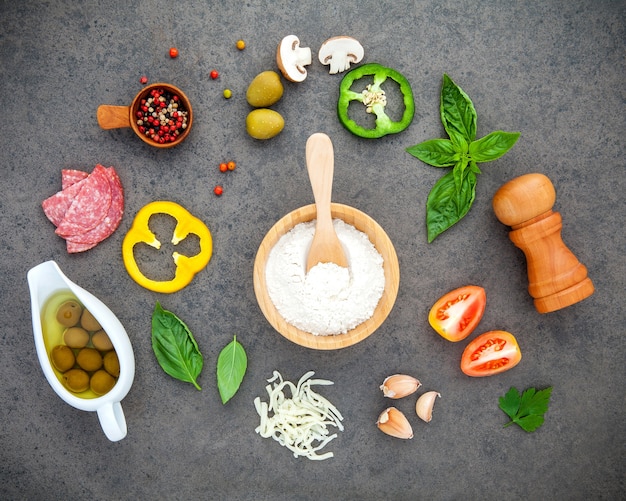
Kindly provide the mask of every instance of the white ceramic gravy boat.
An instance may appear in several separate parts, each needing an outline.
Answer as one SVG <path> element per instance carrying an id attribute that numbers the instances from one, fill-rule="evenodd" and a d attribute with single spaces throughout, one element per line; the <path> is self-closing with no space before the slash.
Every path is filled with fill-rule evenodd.
<path id="1" fill-rule="evenodd" d="M 118 319 L 104 303 L 87 291 L 74 283 L 65 276 L 54 261 L 46 261 L 28 271 L 27 278 L 30 290 L 33 330 L 37 354 L 44 374 L 54 391 L 68 404 L 80 410 L 96 412 L 103 430 L 109 441 L 119 441 L 127 435 L 126 421 L 120 402 L 127 394 L 134 380 L 135 362 L 132 346 L 124 328 Z M 96 319 L 108 335 L 113 345 L 119 360 L 120 368 L 119 378 L 114 386 L 108 393 L 96 398 L 82 398 L 69 391 L 60 381 L 51 364 L 44 340 L 42 321 L 43 310 L 48 299 L 64 291 L 73 294 Z"/>

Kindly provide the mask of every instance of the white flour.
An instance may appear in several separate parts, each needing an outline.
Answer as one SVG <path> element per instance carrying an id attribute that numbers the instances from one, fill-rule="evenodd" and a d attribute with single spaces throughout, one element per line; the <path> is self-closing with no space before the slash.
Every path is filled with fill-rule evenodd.
<path id="1" fill-rule="evenodd" d="M 306 275 L 306 259 L 315 229 L 315 222 L 300 223 L 280 238 L 269 254 L 265 272 L 268 293 L 276 309 L 287 322 L 304 331 L 317 335 L 333 335 L 345 333 L 371 317 L 382 295 L 385 284 L 383 259 L 366 234 L 339 219 L 333 219 L 333 225 L 346 253 L 350 269 L 330 263 L 321 263 L 315 266 Z"/>

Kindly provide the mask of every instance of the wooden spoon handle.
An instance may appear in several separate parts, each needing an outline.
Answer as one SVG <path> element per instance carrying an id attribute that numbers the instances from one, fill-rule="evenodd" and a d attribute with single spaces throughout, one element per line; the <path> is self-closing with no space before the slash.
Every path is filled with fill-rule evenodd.
<path id="1" fill-rule="evenodd" d="M 306 164 L 314 196 L 317 212 L 317 219 L 324 224 L 331 220 L 331 213 L 330 206 L 331 200 L 334 169 L 334 152 L 332 143 L 330 139 L 326 134 L 320 133 L 315 133 L 308 138 L 306 145 Z"/>
<path id="2" fill-rule="evenodd" d="M 331 139 L 326 135 L 319 132 L 309 137 L 306 144 L 306 162 L 310 180 L 315 199 L 317 220 L 314 235 L 307 258 L 306 267 L 307 273 L 312 267 L 321 262 L 329 262 L 347 268 L 348 263 L 341 243 L 336 235 L 332 220 L 331 203 L 332 186 L 334 169 L 334 154 Z"/>
<path id="3" fill-rule="evenodd" d="M 99 126 L 103 129 L 110 129 L 130 127 L 130 106 L 100 105 L 97 110 L 97 118 Z"/>

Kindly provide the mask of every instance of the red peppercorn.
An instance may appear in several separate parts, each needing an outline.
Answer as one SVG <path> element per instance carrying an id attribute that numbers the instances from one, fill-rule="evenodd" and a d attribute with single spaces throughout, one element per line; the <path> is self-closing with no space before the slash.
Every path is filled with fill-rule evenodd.
<path id="1" fill-rule="evenodd" d="M 217 70 L 212 70 L 210 73 L 211 80 L 212 79 L 217 79 L 219 76 L 219 74 Z"/>
<path id="2" fill-rule="evenodd" d="M 139 82 L 140 80 L 140 83 L 144 85 L 148 83 L 148 78 L 145 76 L 141 76 Z"/>
<path id="3" fill-rule="evenodd" d="M 223 190 L 222 186 L 218 185 L 216 187 L 215 185 L 214 191 L 215 195 L 220 196 L 222 195 L 223 191 Z"/>

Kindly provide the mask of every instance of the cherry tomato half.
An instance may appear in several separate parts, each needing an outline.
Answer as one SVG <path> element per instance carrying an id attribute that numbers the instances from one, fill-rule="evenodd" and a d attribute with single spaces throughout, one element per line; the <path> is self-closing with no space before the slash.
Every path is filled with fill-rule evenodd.
<path id="1" fill-rule="evenodd" d="M 477 327 L 484 313 L 486 302 L 485 290 L 480 286 L 469 285 L 454 290 L 441 297 L 431 308 L 428 319 L 430 324 L 436 332 L 449 341 L 456 342 L 463 340 Z"/>
<path id="2" fill-rule="evenodd" d="M 521 352 L 516 339 L 513 335 L 505 331 L 490 331 L 480 335 L 474 339 L 468 344 L 463 353 L 461 359 L 461 369 L 467 376 L 480 377 L 494 375 L 508 370 L 516 366 L 521 360 Z"/>

